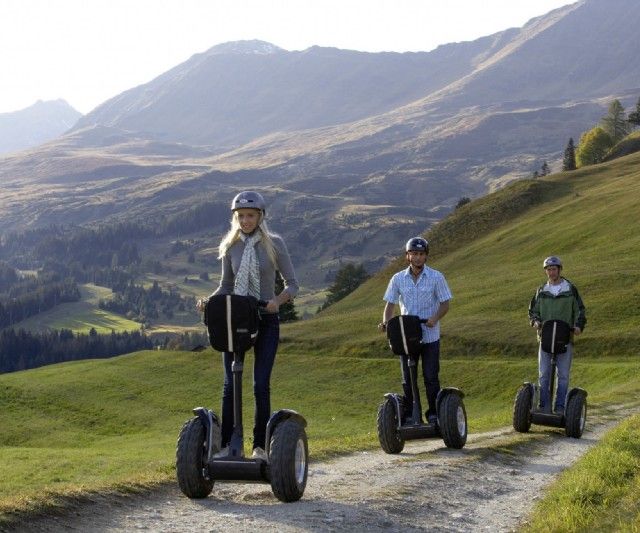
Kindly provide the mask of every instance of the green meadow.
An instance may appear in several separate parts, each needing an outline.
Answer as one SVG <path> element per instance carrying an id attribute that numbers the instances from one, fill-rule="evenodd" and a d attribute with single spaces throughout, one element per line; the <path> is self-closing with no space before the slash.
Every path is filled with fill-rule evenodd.
<path id="1" fill-rule="evenodd" d="M 146 351 L 105 360 L 71 362 L 0 376 L 0 462 L 3 474 L 0 480 L 0 513 L 38 509 L 59 503 L 61 497 L 77 497 L 87 491 L 123 491 L 174 479 L 174 448 L 181 424 L 191 416 L 192 407 L 204 405 L 219 411 L 222 377 L 220 355 L 210 349 L 203 352 Z M 375 425 L 376 410 L 384 392 L 400 390 L 398 362 L 393 358 L 375 359 L 286 354 L 278 356 L 272 383 L 272 409 L 291 407 L 307 417 L 310 452 L 314 460 L 355 450 L 378 447 Z M 537 368 L 533 360 L 465 359 L 456 357 L 442 362 L 441 382 L 463 388 L 471 433 L 510 425 L 511 405 L 516 388 L 525 379 L 534 379 Z M 624 402 L 630 393 L 639 398 L 640 384 L 635 376 L 640 375 L 640 361 L 626 360 L 603 361 L 589 359 L 576 362 L 573 380 L 589 389 L 591 406 Z M 253 416 L 252 393 L 249 380 L 245 386 L 244 405 L 247 432 Z"/>
<path id="2" fill-rule="evenodd" d="M 527 322 L 526 307 L 537 285 L 543 282 L 542 260 L 546 255 L 559 254 L 565 262 L 564 274 L 578 285 L 587 306 L 588 326 L 577 342 L 571 383 L 588 389 L 590 409 L 605 409 L 612 404 L 640 405 L 640 361 L 637 357 L 640 242 L 636 226 L 640 209 L 640 156 L 636 154 L 595 167 L 516 183 L 457 210 L 426 234 L 431 244 L 431 265 L 445 273 L 454 294 L 450 312 L 443 321 L 441 384 L 463 388 L 471 433 L 510 425 L 514 392 L 524 380 L 536 380 L 535 336 Z M 55 506 L 92 491 L 129 491 L 174 479 L 174 442 L 192 407 L 203 405 L 219 410 L 222 375 L 220 356 L 209 349 L 201 353 L 146 351 L 105 360 L 72 362 L 0 376 L 0 517 Z M 365 448 L 376 448 L 375 413 L 384 392 L 400 390 L 399 365 L 376 326 L 382 316 L 382 297 L 390 275 L 404 265 L 402 258 L 369 280 L 351 295 L 310 320 L 285 325 L 272 383 L 272 408 L 292 407 L 306 416 L 312 460 Z M 608 483 L 625 502 L 620 524 L 631 524 L 638 516 L 637 482 L 639 466 L 631 461 Z M 634 453 L 623 446 L 637 432 L 637 423 L 628 422 L 606 439 L 625 453 Z M 606 449 L 594 463 L 583 459 L 576 468 L 595 476 L 615 456 Z M 250 379 L 245 380 L 245 425 L 250 428 L 253 412 Z M 581 530 L 574 509 L 573 518 L 558 524 L 556 531 Z M 593 500 L 581 499 L 588 508 L 612 501 L 608 496 Z M 558 482 L 559 490 L 571 491 L 572 480 Z M 550 521 L 563 513 L 565 507 L 551 511 Z"/>
<path id="3" fill-rule="evenodd" d="M 70 302 L 61 304 L 52 309 L 20 322 L 14 327 L 36 332 L 55 329 L 69 329 L 77 333 L 88 334 L 93 327 L 98 333 L 107 334 L 112 332 L 133 331 L 140 330 L 140 323 L 128 319 L 122 316 L 99 308 L 97 303 L 101 300 L 107 300 L 113 298 L 111 289 L 91 284 L 79 285 L 81 298 L 78 302 Z"/>

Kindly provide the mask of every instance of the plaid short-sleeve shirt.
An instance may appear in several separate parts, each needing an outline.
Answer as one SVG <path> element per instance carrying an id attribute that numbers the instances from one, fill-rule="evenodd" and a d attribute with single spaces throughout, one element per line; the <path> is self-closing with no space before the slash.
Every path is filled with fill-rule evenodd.
<path id="1" fill-rule="evenodd" d="M 416 315 L 423 319 L 427 319 L 436 313 L 440 303 L 452 299 L 452 294 L 443 274 L 436 270 L 430 268 L 425 265 L 415 284 L 409 267 L 397 273 L 391 278 L 383 299 L 387 302 L 400 305 L 401 315 Z M 432 329 L 423 325 L 423 343 L 436 342 L 440 337 L 440 326 L 439 321 Z"/>

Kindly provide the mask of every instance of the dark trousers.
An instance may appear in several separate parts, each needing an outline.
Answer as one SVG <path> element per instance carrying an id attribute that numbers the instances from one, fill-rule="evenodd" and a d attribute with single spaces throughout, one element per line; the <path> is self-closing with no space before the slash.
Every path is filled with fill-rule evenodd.
<path id="1" fill-rule="evenodd" d="M 437 415 L 436 404 L 437 395 L 440 389 L 439 376 L 439 362 L 440 340 L 431 343 L 427 343 L 422 346 L 422 352 L 420 358 L 422 361 L 422 373 L 425 386 L 428 403 L 427 417 Z M 402 384 L 406 401 L 405 408 L 405 414 L 410 414 L 412 408 L 413 396 L 410 381 L 409 369 L 406 357 L 400 357 L 403 380 Z"/>
<path id="2" fill-rule="evenodd" d="M 274 363 L 279 340 L 279 320 L 278 313 L 261 315 L 259 329 L 254 349 L 254 384 L 255 410 L 253 436 L 253 447 L 265 448 L 266 426 L 271 413 L 270 398 L 270 378 Z M 223 352 L 224 380 L 222 404 L 222 412 L 221 441 L 222 447 L 227 446 L 231 438 L 233 427 L 233 379 L 232 370 L 233 354 L 229 352 Z"/>

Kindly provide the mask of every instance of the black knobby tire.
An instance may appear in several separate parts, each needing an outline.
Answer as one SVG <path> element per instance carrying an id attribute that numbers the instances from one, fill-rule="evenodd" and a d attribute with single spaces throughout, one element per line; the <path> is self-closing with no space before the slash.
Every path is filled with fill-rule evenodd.
<path id="1" fill-rule="evenodd" d="M 299 500 L 302 496 L 306 486 L 308 471 L 308 446 L 306 433 L 302 424 L 292 417 L 278 424 L 275 429 L 270 441 L 269 458 L 271 486 L 275 496 L 282 502 L 293 502 Z"/>
<path id="2" fill-rule="evenodd" d="M 513 426 L 516 431 L 524 433 L 529 432 L 531 425 L 531 420 L 532 398 L 530 387 L 527 385 L 522 385 L 518 390 L 515 398 L 513 410 Z"/>
<path id="3" fill-rule="evenodd" d="M 467 437 L 467 420 L 465 407 L 461 397 L 457 394 L 453 393 L 448 393 L 442 400 L 440 404 L 438 416 L 441 434 L 445 445 L 449 448 L 459 449 L 463 448 L 466 443 Z"/>
<path id="4" fill-rule="evenodd" d="M 199 418 L 195 417 L 187 421 L 181 429 L 177 444 L 176 455 L 176 473 L 179 486 L 183 493 L 190 498 L 205 498 L 210 494 L 213 488 L 214 482 L 204 477 L 203 469 L 205 465 L 207 456 L 205 427 Z M 215 437 L 220 431 L 219 426 L 214 423 L 214 443 L 219 442 Z"/>
<path id="5" fill-rule="evenodd" d="M 586 394 L 582 391 L 578 391 L 569 399 L 565 413 L 565 419 L 566 423 L 565 428 L 565 432 L 568 437 L 579 438 L 582 436 L 586 422 L 587 408 Z"/>
<path id="6" fill-rule="evenodd" d="M 399 435 L 398 428 L 398 422 L 396 406 L 395 402 L 388 397 L 379 407 L 377 415 L 377 430 L 380 444 L 383 450 L 389 454 L 395 454 L 399 453 L 403 450 L 405 442 L 403 438 Z"/>

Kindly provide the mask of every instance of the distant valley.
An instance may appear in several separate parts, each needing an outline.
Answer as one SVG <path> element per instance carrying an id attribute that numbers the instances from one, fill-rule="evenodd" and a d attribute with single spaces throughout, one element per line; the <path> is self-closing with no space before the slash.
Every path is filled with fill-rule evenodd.
<path id="1" fill-rule="evenodd" d="M 83 117 L 66 134 L 35 148 L 0 158 L 0 227 L 5 232 L 46 227 L 50 224 L 106 225 L 126 221 L 153 225 L 208 206 L 219 206 L 220 214 L 186 233 L 167 234 L 155 245 L 140 241 L 140 251 L 167 250 L 172 240 L 191 239 L 195 262 L 190 264 L 193 276 L 205 270 L 215 275 L 219 268 L 213 251 L 228 222 L 227 202 L 239 189 L 258 189 L 267 197 L 271 227 L 285 236 L 305 290 L 316 291 L 325 287 L 342 261 L 363 262 L 371 273 L 397 255 L 407 237 L 422 232 L 452 209 L 462 197 L 477 197 L 531 174 L 546 161 L 557 171 L 565 144 L 600 121 L 613 97 L 632 107 L 640 94 L 640 64 L 634 59 L 640 46 L 640 4 L 631 0 L 583 0 L 533 20 L 522 28 L 514 28 L 470 42 L 444 45 L 430 52 L 373 54 L 318 47 L 290 52 L 260 41 L 228 43 L 198 54 L 148 83 L 122 93 Z"/>

